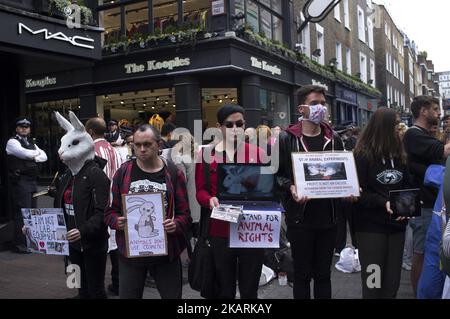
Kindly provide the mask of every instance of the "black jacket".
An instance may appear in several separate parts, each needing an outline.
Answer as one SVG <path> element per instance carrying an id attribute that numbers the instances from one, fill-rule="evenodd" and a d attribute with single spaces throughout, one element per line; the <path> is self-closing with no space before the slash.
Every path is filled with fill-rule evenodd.
<path id="1" fill-rule="evenodd" d="M 290 126 L 286 131 L 281 133 L 278 139 L 279 159 L 280 161 L 276 179 L 277 188 L 281 201 L 286 212 L 286 221 L 288 225 L 297 226 L 315 226 L 313 225 L 308 225 L 308 215 L 317 212 L 308 210 L 308 206 L 313 200 L 316 204 L 320 200 L 321 206 L 327 212 L 319 212 L 325 217 L 321 226 L 324 227 L 331 226 L 336 223 L 336 218 L 337 210 L 341 208 L 341 199 L 327 199 L 311 200 L 304 204 L 300 205 L 294 201 L 291 194 L 290 187 L 295 184 L 293 174 L 291 153 L 296 152 L 305 152 L 304 143 L 302 143 L 302 135 L 301 122 L 298 123 Z M 342 141 L 338 134 L 333 131 L 327 124 L 320 124 L 323 132 L 325 140 L 323 151 L 343 151 L 344 149 Z"/>
<path id="2" fill-rule="evenodd" d="M 422 198 L 424 208 L 433 208 L 438 194 L 438 190 L 431 187 L 424 186 L 424 181 L 425 173 L 428 167 L 433 164 L 437 164 L 444 165 L 444 143 L 434 137 L 427 131 L 423 128 L 416 126 L 412 126 L 405 134 L 403 140 L 406 152 L 408 156 L 408 164 L 410 172 L 413 177 L 415 187 L 421 188 Z"/>
<path id="3" fill-rule="evenodd" d="M 81 241 L 71 244 L 72 248 L 84 250 L 99 251 L 107 251 L 109 237 L 106 224 L 104 222 L 104 211 L 108 203 L 110 188 L 110 181 L 102 169 L 107 161 L 96 156 L 95 160 L 88 160 L 78 174 L 74 176 L 72 193 L 76 224 L 81 234 Z M 63 199 L 64 193 L 72 179 L 72 175 L 71 171 L 67 169 L 62 175 L 57 183 L 56 190 L 54 194 L 55 200 L 54 206 L 58 208 L 64 207 Z"/>
<path id="4" fill-rule="evenodd" d="M 389 191 L 398 190 L 403 190 L 411 188 L 411 184 L 409 172 L 406 165 L 397 160 L 388 160 L 384 161 L 380 160 L 371 163 L 365 158 L 361 156 L 355 156 L 355 160 L 358 173 L 359 182 L 362 189 L 361 197 L 357 203 L 354 215 L 354 223 L 356 232 L 387 233 L 391 233 L 405 231 L 407 221 L 396 222 L 386 211 L 386 202 L 389 201 Z"/>

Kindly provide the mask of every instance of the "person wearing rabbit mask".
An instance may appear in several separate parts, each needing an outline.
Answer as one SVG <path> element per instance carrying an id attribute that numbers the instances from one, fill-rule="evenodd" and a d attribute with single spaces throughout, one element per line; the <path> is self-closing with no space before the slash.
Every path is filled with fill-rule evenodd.
<path id="1" fill-rule="evenodd" d="M 58 151 L 60 159 L 68 168 L 61 176 L 56 185 L 55 198 L 55 207 L 60 207 L 64 209 L 67 228 L 67 238 L 69 242 L 69 258 L 71 263 L 79 266 L 81 271 L 81 288 L 79 288 L 79 298 L 84 299 L 95 299 L 106 298 L 104 282 L 108 244 L 108 234 L 107 227 L 103 220 L 103 214 L 108 201 L 110 182 L 103 169 L 107 161 L 95 156 L 94 142 L 91 136 L 86 132 L 85 128 L 74 113 L 69 111 L 70 122 L 57 112 L 55 112 L 56 119 L 62 128 L 67 132 L 61 139 L 61 146 Z"/>
<path id="2" fill-rule="evenodd" d="M 180 255 L 187 245 L 186 238 L 192 220 L 190 214 L 186 185 L 186 180 L 182 171 L 177 168 L 173 162 L 160 157 L 162 141 L 159 131 L 151 125 L 143 124 L 134 133 L 133 142 L 136 158 L 122 164 L 113 179 L 110 204 L 105 211 L 104 219 L 107 225 L 116 231 L 116 241 L 119 248 L 119 298 L 124 299 L 141 299 L 148 271 L 155 280 L 158 291 L 162 299 L 180 299 L 182 295 L 182 273 Z M 124 230 L 127 224 L 127 219 L 122 209 L 122 194 L 146 192 L 154 192 L 159 191 L 164 192 L 164 202 L 166 214 L 166 218 L 163 222 L 163 227 L 168 236 L 168 255 L 138 258 L 128 258 L 126 250 Z M 144 229 L 143 235 L 148 235 Z"/>
<path id="3" fill-rule="evenodd" d="M 31 122 L 28 118 L 21 117 L 16 120 L 16 135 L 7 141 L 6 151 L 8 161 L 9 179 L 11 184 L 12 192 L 13 207 L 15 214 L 15 231 L 14 240 L 15 252 L 20 253 L 29 253 L 25 243 L 26 243 L 24 235 L 22 234 L 23 220 L 21 212 L 21 208 L 32 208 L 37 206 L 32 196 L 37 191 L 36 180 L 38 169 L 37 163 L 39 163 L 47 161 L 47 155 L 29 138 Z"/>

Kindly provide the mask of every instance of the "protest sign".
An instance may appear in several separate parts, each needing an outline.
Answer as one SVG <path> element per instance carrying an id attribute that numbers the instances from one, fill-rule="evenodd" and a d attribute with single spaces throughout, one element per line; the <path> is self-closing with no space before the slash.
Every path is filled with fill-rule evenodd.
<path id="1" fill-rule="evenodd" d="M 279 242 L 281 223 L 281 211 L 250 211 L 244 210 L 237 224 L 230 223 L 230 248 L 279 248 Z"/>
<path id="2" fill-rule="evenodd" d="M 166 233 L 162 225 L 165 218 L 164 196 L 162 192 L 154 192 L 152 193 L 142 193 L 126 194 L 122 195 L 123 209 L 127 218 L 127 224 L 125 228 L 125 232 L 127 253 L 127 257 L 132 258 L 137 257 L 160 256 L 167 255 L 167 240 Z"/>
<path id="3" fill-rule="evenodd" d="M 305 196 L 310 199 L 329 198 L 343 198 L 353 196 L 360 197 L 360 188 L 353 153 L 349 152 L 306 152 L 304 153 L 292 153 L 293 170 L 295 182 L 299 196 Z"/>
<path id="4" fill-rule="evenodd" d="M 26 231 L 26 236 L 27 246 L 32 252 L 53 255 L 69 255 L 69 244 L 67 240 L 67 230 L 63 210 L 59 208 L 49 208 L 33 209 L 25 208 L 21 210 Z"/>

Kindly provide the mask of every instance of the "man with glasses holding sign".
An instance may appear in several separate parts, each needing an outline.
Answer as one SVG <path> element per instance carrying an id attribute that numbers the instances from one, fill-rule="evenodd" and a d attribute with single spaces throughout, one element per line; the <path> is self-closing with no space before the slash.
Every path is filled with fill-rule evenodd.
<path id="1" fill-rule="evenodd" d="M 325 95 L 325 88 L 318 86 L 308 85 L 299 89 L 297 93 L 299 102 L 298 111 L 302 116 L 299 121 L 280 134 L 279 139 L 280 164 L 277 176 L 277 185 L 281 194 L 281 200 L 286 211 L 287 235 L 291 245 L 294 268 L 294 299 L 310 299 L 310 281 L 314 278 L 314 298 L 319 299 L 331 299 L 331 273 L 330 269 L 336 237 L 336 218 L 339 207 L 339 199 L 308 199 L 296 188 L 293 173 L 293 167 L 291 153 L 304 152 L 340 151 L 344 150 L 343 144 L 340 138 L 325 121 L 327 111 Z"/>

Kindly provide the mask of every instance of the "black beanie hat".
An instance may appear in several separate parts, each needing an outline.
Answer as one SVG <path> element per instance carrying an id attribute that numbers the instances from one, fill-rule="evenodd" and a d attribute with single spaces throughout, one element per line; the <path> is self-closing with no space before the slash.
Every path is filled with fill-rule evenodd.
<path id="1" fill-rule="evenodd" d="M 244 108 L 238 105 L 234 104 L 227 104 L 223 106 L 217 111 L 217 121 L 221 126 L 226 119 L 226 118 L 232 114 L 236 113 L 240 113 L 244 116 L 245 112 Z"/>

